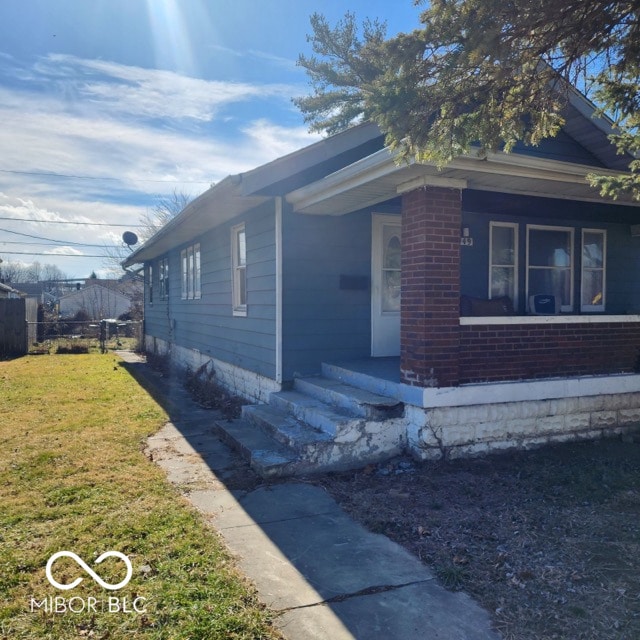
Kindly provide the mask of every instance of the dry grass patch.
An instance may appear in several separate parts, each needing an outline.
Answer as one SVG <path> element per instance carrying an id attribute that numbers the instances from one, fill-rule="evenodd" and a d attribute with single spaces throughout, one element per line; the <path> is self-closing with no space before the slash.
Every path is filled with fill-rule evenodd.
<path id="1" fill-rule="evenodd" d="M 31 356 L 0 364 L 0 639 L 132 638 L 177 639 L 279 638 L 270 625 L 270 617 L 235 568 L 218 539 L 167 483 L 162 472 L 142 455 L 142 440 L 163 425 L 167 415 L 133 379 L 111 354 Z M 46 579 L 45 566 L 51 554 L 65 549 L 74 552 L 91 566 L 96 557 L 108 549 L 126 553 L 133 565 L 133 579 L 118 592 L 103 590 L 69 559 L 59 560 L 55 566 L 57 580 L 68 583 L 77 577 L 84 577 L 82 584 L 67 593 L 56 590 Z M 31 607 L 32 597 L 40 602 L 49 596 L 77 597 L 76 609 L 94 597 L 98 605 L 78 613 L 57 613 Z M 122 562 L 111 558 L 93 569 L 112 585 L 122 579 Z M 127 598 L 129 607 L 137 597 L 141 612 L 104 611 L 109 597 Z"/>
<path id="2" fill-rule="evenodd" d="M 446 588 L 470 592 L 492 615 L 495 626 L 507 640 L 638 640 L 640 634 L 640 443 L 616 439 L 558 446 L 535 451 L 492 456 L 484 459 L 418 464 L 402 459 L 353 473 L 338 474 L 319 479 L 349 512 L 370 529 L 388 535 L 428 564 Z"/>

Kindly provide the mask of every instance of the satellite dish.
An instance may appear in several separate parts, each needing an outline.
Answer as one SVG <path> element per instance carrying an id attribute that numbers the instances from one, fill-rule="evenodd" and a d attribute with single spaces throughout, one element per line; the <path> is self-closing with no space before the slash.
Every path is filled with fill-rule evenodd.
<path id="1" fill-rule="evenodd" d="M 136 234 L 132 232 L 128 231 L 127 231 L 123 233 L 122 238 L 123 242 L 130 247 L 138 243 L 138 238 Z"/>

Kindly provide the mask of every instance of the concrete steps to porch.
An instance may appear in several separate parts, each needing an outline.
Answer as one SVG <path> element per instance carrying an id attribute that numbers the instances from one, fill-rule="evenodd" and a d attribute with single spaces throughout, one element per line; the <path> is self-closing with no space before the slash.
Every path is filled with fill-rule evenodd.
<path id="1" fill-rule="evenodd" d="M 381 460 L 400 453 L 399 437 L 404 405 L 399 400 L 348 384 L 332 376 L 332 370 L 327 370 L 323 375 L 295 380 L 293 389 L 271 394 L 269 404 L 244 406 L 240 419 L 231 421 L 217 420 L 214 426 L 217 433 L 244 456 L 259 475 L 266 477 L 301 475 L 353 468 Z"/>

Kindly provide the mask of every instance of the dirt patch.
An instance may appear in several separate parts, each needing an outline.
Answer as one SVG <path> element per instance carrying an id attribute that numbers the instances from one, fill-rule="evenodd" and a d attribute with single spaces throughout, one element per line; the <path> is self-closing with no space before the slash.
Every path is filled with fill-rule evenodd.
<path id="1" fill-rule="evenodd" d="M 507 639 L 530 640 L 561 639 L 635 640 L 640 637 L 640 444 L 608 440 L 551 447 L 536 451 L 492 456 L 483 459 L 419 464 L 405 457 L 355 472 L 327 475 L 313 481 L 324 486 L 353 517 L 371 530 L 385 534 L 409 550 L 430 567 L 448 589 L 466 591 L 492 614 L 495 627 Z"/>

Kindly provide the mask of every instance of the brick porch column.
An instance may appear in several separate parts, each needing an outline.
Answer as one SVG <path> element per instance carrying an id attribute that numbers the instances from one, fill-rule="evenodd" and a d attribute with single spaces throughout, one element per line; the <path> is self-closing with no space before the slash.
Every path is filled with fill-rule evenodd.
<path id="1" fill-rule="evenodd" d="M 401 346 L 401 381 L 414 386 L 435 387 L 457 386 L 459 379 L 458 359 L 460 344 L 459 306 L 460 286 L 461 189 L 440 187 L 423 187 L 403 195 L 402 203 Z"/>

